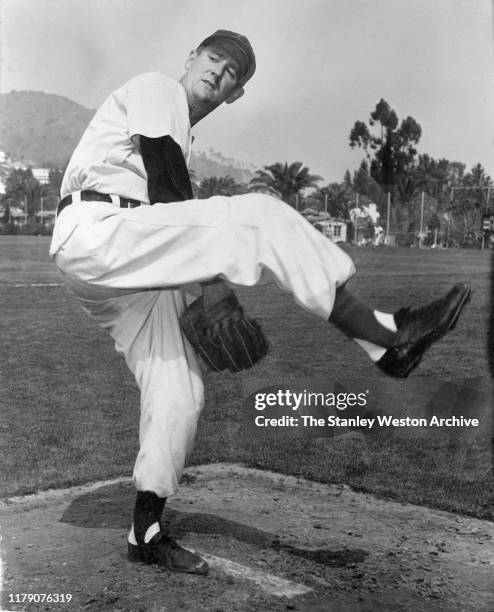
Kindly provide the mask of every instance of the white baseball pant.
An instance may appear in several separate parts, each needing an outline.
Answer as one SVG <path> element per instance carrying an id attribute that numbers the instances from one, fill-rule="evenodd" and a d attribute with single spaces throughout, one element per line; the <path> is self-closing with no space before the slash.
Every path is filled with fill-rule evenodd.
<path id="1" fill-rule="evenodd" d="M 336 288 L 344 284 L 355 272 L 353 262 L 341 249 L 315 229 L 298 213 L 281 201 L 265 194 L 247 194 L 233 197 L 216 196 L 208 199 L 124 209 L 105 202 L 79 202 L 65 208 L 56 222 L 51 251 L 68 289 L 89 315 L 113 336 L 116 350 L 124 355 L 129 369 L 133 372 L 141 393 L 140 445 L 133 476 L 137 490 L 153 491 L 162 498 L 176 493 L 187 455 L 192 449 L 198 419 L 204 403 L 203 385 L 196 356 L 181 332 L 178 319 L 186 304 L 181 285 L 209 280 L 219 275 L 234 285 L 249 286 L 273 281 L 283 290 L 290 293 L 299 305 L 324 319 L 328 318 L 333 306 Z"/>

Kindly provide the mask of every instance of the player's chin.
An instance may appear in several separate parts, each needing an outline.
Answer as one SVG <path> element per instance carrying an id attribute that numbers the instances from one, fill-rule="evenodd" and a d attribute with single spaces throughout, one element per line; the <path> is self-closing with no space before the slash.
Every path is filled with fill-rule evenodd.
<path id="1" fill-rule="evenodd" d="M 196 100 L 203 104 L 215 104 L 217 100 L 218 96 L 217 92 L 205 84 L 204 86 L 198 86 L 194 92 Z"/>

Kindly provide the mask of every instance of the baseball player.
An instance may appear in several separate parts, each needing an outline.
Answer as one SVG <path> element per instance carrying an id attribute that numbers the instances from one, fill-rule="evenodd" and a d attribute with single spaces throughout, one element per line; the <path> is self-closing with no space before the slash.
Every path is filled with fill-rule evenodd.
<path id="1" fill-rule="evenodd" d="M 139 450 L 132 475 L 137 494 L 128 543 L 129 557 L 176 571 L 204 574 L 209 568 L 201 557 L 183 548 L 164 533 L 160 523 L 166 499 L 177 491 L 185 460 L 192 447 L 199 416 L 205 402 L 198 353 L 215 369 L 237 370 L 255 363 L 268 349 L 259 326 L 245 315 L 229 285 L 250 286 L 273 281 L 302 307 L 337 326 L 347 336 L 355 338 L 381 370 L 394 377 L 408 376 L 429 346 L 453 328 L 470 292 L 468 284 L 456 284 L 447 295 L 420 309 L 402 309 L 394 314 L 378 312 L 355 299 L 345 285 L 355 272 L 351 259 L 289 206 L 269 195 L 254 193 L 230 197 L 215 196 L 205 200 L 194 200 L 187 168 L 191 143 L 190 128 L 222 104 L 238 101 L 255 70 L 255 55 L 247 38 L 231 31 L 217 30 L 187 56 L 184 75 L 178 82 L 159 73 L 140 74 L 112 93 L 95 114 L 72 157 L 66 170 L 50 252 L 70 293 L 92 319 L 109 332 L 137 382 L 141 396 Z M 202 297 L 189 307 L 182 286 L 193 282 L 202 284 Z"/>

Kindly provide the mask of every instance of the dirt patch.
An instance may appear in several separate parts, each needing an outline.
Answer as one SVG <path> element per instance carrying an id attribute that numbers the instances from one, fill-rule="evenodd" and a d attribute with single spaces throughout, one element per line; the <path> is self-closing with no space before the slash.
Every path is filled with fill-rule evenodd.
<path id="1" fill-rule="evenodd" d="M 118 481 L 16 499 L 0 505 L 0 522 L 4 568 L 3 610 L 171 610 L 238 611 L 271 610 L 344 611 L 385 610 L 484 611 L 494 610 L 492 579 L 494 564 L 494 524 L 406 504 L 390 502 L 354 492 L 345 486 L 326 486 L 290 477 L 229 465 L 212 465 L 189 469 L 178 495 L 168 505 L 165 514 L 168 529 L 185 545 L 214 558 L 208 578 L 170 573 L 126 561 L 126 537 L 135 495 L 129 481 Z M 71 593 L 71 604 L 16 603 L 15 593 Z"/>

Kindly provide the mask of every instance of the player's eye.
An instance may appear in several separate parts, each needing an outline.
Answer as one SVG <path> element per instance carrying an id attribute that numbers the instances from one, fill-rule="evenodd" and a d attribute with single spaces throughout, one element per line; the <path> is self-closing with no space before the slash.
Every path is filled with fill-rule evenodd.
<path id="1" fill-rule="evenodd" d="M 209 54 L 209 59 L 211 59 L 213 61 L 218 61 L 218 59 L 219 59 L 217 55 Z"/>

